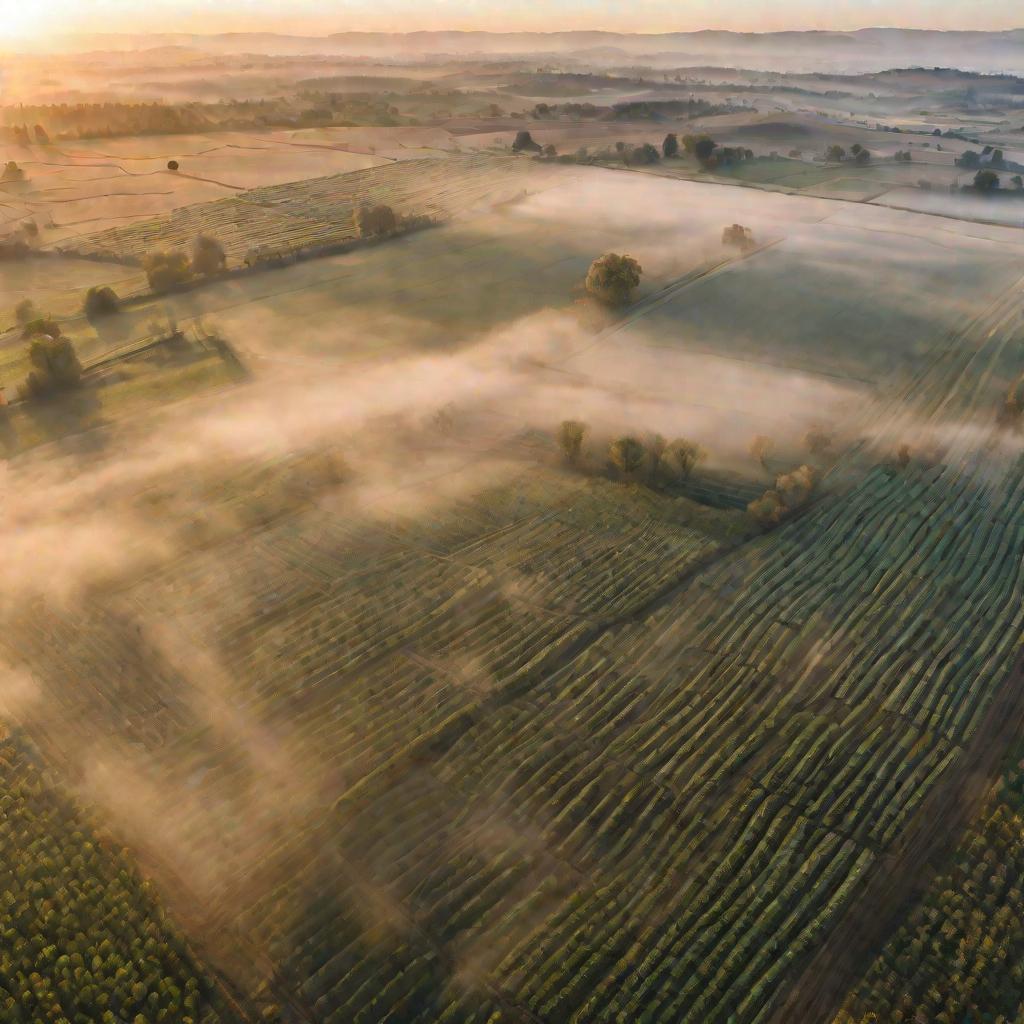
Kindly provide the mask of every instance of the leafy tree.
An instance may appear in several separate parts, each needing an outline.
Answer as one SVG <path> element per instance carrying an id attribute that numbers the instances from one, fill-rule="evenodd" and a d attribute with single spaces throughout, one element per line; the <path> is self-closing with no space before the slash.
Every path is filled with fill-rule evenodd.
<path id="1" fill-rule="evenodd" d="M 851 147 L 851 152 L 855 157 L 862 151 L 863 147 L 858 143 L 854 143 Z"/>
<path id="2" fill-rule="evenodd" d="M 198 234 L 193 242 L 191 262 L 191 270 L 193 274 L 210 277 L 224 270 L 226 265 L 226 256 L 223 246 L 217 239 L 205 234 Z"/>
<path id="3" fill-rule="evenodd" d="M 80 381 L 82 368 L 70 339 L 62 335 L 52 337 L 46 334 L 37 334 L 31 338 L 28 355 L 32 368 L 25 382 L 25 390 L 28 396 L 37 397 L 75 387 Z"/>
<path id="4" fill-rule="evenodd" d="M 34 321 L 42 319 L 42 315 L 31 299 L 27 298 L 20 301 L 15 307 L 15 316 L 18 324 L 24 327 Z"/>
<path id="5" fill-rule="evenodd" d="M 841 162 L 845 160 L 846 154 L 844 148 L 838 144 L 834 144 L 829 146 L 826 152 L 826 162 Z"/>
<path id="6" fill-rule="evenodd" d="M 584 423 L 574 420 L 566 420 L 559 425 L 558 440 L 568 463 L 572 465 L 577 465 L 581 455 L 583 441 L 588 428 Z"/>
<path id="7" fill-rule="evenodd" d="M 660 160 L 660 155 L 656 147 L 649 143 L 645 143 L 640 146 L 635 147 L 629 155 L 629 163 L 640 166 L 650 165 L 656 163 Z"/>
<path id="8" fill-rule="evenodd" d="M 645 442 L 649 463 L 650 478 L 652 485 L 656 485 L 660 477 L 668 446 L 666 439 L 660 433 L 653 433 L 647 437 Z"/>
<path id="9" fill-rule="evenodd" d="M 968 169 L 974 169 L 980 166 L 981 162 L 981 155 L 974 151 L 970 150 L 965 150 L 955 161 L 956 165 Z"/>
<path id="10" fill-rule="evenodd" d="M 1024 177 L 1018 174 L 1013 176 L 1011 180 L 1017 190 L 1021 190 L 1024 189 Z"/>
<path id="11" fill-rule="evenodd" d="M 113 314 L 120 311 L 120 301 L 115 291 L 110 286 L 93 286 L 87 290 L 83 306 L 86 317 L 90 319 Z"/>
<path id="12" fill-rule="evenodd" d="M 146 256 L 143 261 L 143 268 L 152 291 L 159 293 L 165 292 L 189 281 L 191 277 L 191 272 L 188 259 L 184 253 L 176 250 L 154 251 Z"/>
<path id="13" fill-rule="evenodd" d="M 625 477 L 632 477 L 642 465 L 645 455 L 644 445 L 637 439 L 631 436 L 624 436 L 612 442 L 609 449 L 609 454 L 612 462 Z"/>
<path id="14" fill-rule="evenodd" d="M 625 304 L 629 299 L 633 290 L 639 285 L 642 269 L 639 263 L 631 256 L 612 253 L 606 253 L 591 263 L 586 279 L 585 286 L 588 292 L 603 301 L 613 305 Z"/>
<path id="15" fill-rule="evenodd" d="M 512 152 L 541 152 L 541 147 L 532 138 L 531 133 L 526 130 L 520 130 L 516 135 L 512 145 Z"/>
<path id="16" fill-rule="evenodd" d="M 694 442 L 689 440 L 680 438 L 672 442 L 668 449 L 680 479 L 685 480 L 691 476 L 698 463 L 704 460 L 707 454 L 703 448 Z"/>
<path id="17" fill-rule="evenodd" d="M 22 339 L 30 339 L 36 336 L 45 335 L 56 337 L 62 334 L 60 325 L 52 317 L 42 315 L 36 310 L 36 317 L 23 323 Z"/>
<path id="18" fill-rule="evenodd" d="M 677 156 L 679 152 L 679 142 L 676 133 L 668 133 L 665 137 L 662 144 L 662 152 L 664 159 L 672 158 Z"/>
<path id="19" fill-rule="evenodd" d="M 0 180 L 10 182 L 26 180 L 24 171 L 15 161 L 11 160 L 6 163 L 3 174 Z"/>
<path id="20" fill-rule="evenodd" d="M 777 491 L 770 489 L 765 491 L 763 495 L 748 504 L 747 509 L 748 513 L 755 522 L 763 528 L 768 529 L 781 522 L 785 514 L 785 508 L 781 497 Z"/>
<path id="21" fill-rule="evenodd" d="M 542 153 L 545 157 L 552 158 L 557 157 L 557 150 L 554 145 L 550 143 L 543 147 Z"/>
<path id="22" fill-rule="evenodd" d="M 986 169 L 977 172 L 974 178 L 973 186 L 976 191 L 987 194 L 998 189 L 1000 185 L 999 177 L 995 172 Z"/>
<path id="23" fill-rule="evenodd" d="M 170 159 L 167 164 L 167 170 L 174 172 L 178 171 L 180 166 L 178 160 Z"/>
<path id="24" fill-rule="evenodd" d="M 391 207 L 383 204 L 371 207 L 363 206 L 358 208 L 354 214 L 354 224 L 358 238 L 367 238 L 379 236 L 395 231 L 397 227 L 397 219 Z"/>
<path id="25" fill-rule="evenodd" d="M 871 159 L 871 153 L 865 148 L 861 148 L 855 153 L 854 162 L 859 166 L 867 165 Z"/>
<path id="26" fill-rule="evenodd" d="M 706 165 L 710 162 L 713 152 L 718 145 L 706 135 L 697 140 L 694 146 L 694 154 L 700 163 Z"/>
<path id="27" fill-rule="evenodd" d="M 751 249 L 755 246 L 754 238 L 750 229 L 740 224 L 734 224 L 723 229 L 722 236 L 722 244 L 735 246 L 745 251 Z"/>
<path id="28" fill-rule="evenodd" d="M 798 508 L 807 502 L 813 493 L 817 485 L 817 472 L 813 467 L 804 464 L 789 473 L 781 475 L 776 478 L 775 490 L 779 493 L 785 506 L 791 510 Z"/>

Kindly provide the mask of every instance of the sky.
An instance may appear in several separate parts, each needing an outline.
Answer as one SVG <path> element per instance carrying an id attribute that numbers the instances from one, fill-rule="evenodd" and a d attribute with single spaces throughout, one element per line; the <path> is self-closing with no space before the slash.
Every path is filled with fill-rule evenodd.
<path id="1" fill-rule="evenodd" d="M 655 32 L 713 28 L 752 31 L 791 29 L 849 29 L 879 25 L 924 28 L 993 30 L 1024 27 L 1024 8 L 1008 0 L 727 0 L 0 0 L 0 44 L 20 38 L 42 39 L 55 33 L 182 31 L 186 32 L 271 31 L 313 35 L 347 30 L 400 31 L 427 29 L 539 30 L 590 29 Z"/>

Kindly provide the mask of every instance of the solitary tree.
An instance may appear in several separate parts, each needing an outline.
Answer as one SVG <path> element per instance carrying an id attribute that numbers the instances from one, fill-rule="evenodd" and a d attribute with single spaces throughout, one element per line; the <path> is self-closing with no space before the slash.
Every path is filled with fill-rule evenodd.
<path id="1" fill-rule="evenodd" d="M 520 130 L 516 135 L 512 145 L 512 152 L 541 152 L 541 147 L 532 138 L 531 133 L 526 130 Z"/>
<path id="2" fill-rule="evenodd" d="M 143 267 L 151 288 L 155 292 L 165 292 L 188 281 L 191 276 L 189 262 L 184 253 L 176 250 L 169 251 L 156 251 L 149 254 L 143 259 Z"/>
<path id="3" fill-rule="evenodd" d="M 14 160 L 7 162 L 0 180 L 9 182 L 22 181 L 26 178 L 24 171 Z"/>
<path id="4" fill-rule="evenodd" d="M 826 152 L 826 161 L 831 162 L 842 162 L 845 158 L 845 151 L 842 146 L 835 144 L 830 146 L 829 146 Z"/>
<path id="5" fill-rule="evenodd" d="M 170 171 L 175 172 L 179 170 L 179 161 L 172 159 L 167 162 L 167 169 Z"/>
<path id="6" fill-rule="evenodd" d="M 585 286 L 588 292 L 600 300 L 612 305 L 625 304 L 629 299 L 633 290 L 639 285 L 642 269 L 639 263 L 631 256 L 612 253 L 606 253 L 591 263 L 586 279 Z"/>
<path id="7" fill-rule="evenodd" d="M 194 240 L 192 249 L 191 270 L 193 274 L 209 277 L 223 271 L 226 265 L 226 255 L 222 244 L 216 239 L 209 235 L 199 234 Z"/>
<path id="8" fill-rule="evenodd" d="M 93 286 L 87 290 L 83 306 L 87 318 L 91 319 L 113 314 L 120 311 L 120 301 L 115 291 L 108 286 Z"/>
<path id="9" fill-rule="evenodd" d="M 631 436 L 624 436 L 612 442 L 609 451 L 611 461 L 625 477 L 632 477 L 641 466 L 645 456 L 644 445 L 637 439 Z"/>
<path id="10" fill-rule="evenodd" d="M 735 246 L 744 251 L 750 250 L 755 247 L 754 239 L 750 229 L 740 224 L 734 224 L 723 229 L 722 236 L 722 244 Z"/>
<path id="11" fill-rule="evenodd" d="M 871 159 L 871 153 L 865 148 L 860 148 L 855 154 L 854 161 L 857 165 L 862 166 L 868 164 Z"/>
<path id="12" fill-rule="evenodd" d="M 561 423 L 559 428 L 558 439 L 568 464 L 577 465 L 581 454 L 583 441 L 587 430 L 585 423 L 574 420 L 566 420 Z"/>
<path id="13" fill-rule="evenodd" d="M 668 133 L 662 143 L 662 153 L 665 159 L 676 157 L 679 151 L 679 142 L 676 133 Z"/>

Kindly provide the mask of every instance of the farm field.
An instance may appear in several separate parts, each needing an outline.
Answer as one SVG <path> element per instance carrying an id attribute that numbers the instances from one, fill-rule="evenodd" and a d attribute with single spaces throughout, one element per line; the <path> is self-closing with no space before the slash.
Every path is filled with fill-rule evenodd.
<path id="1" fill-rule="evenodd" d="M 0 183 L 0 218 L 9 223 L 33 220 L 41 230 L 43 245 L 54 245 L 101 229 L 143 220 L 192 204 L 218 200 L 244 189 L 376 166 L 389 161 L 366 150 L 349 152 L 342 139 L 305 144 L 301 133 L 273 132 L 258 135 L 236 132 L 189 136 L 167 136 L 68 141 L 45 146 L 0 145 L 0 160 L 13 160 L 25 171 L 26 181 Z M 166 168 L 169 160 L 179 161 L 177 173 Z"/>
<path id="2" fill-rule="evenodd" d="M 138 270 L 69 257 L 57 256 L 15 262 L 11 261 L 0 265 L 0 331 L 8 328 L 15 323 L 14 307 L 26 297 L 32 298 L 40 309 L 58 317 L 80 314 L 84 294 L 90 286 L 109 284 L 122 294 L 141 289 L 145 286 L 145 276 Z"/>
<path id="3" fill-rule="evenodd" d="M 974 820 L 943 871 L 930 880 L 920 899 L 900 921 L 898 929 L 862 978 L 851 990 L 836 1018 L 836 1024 L 878 1020 L 910 1019 L 921 1013 L 955 1019 L 963 1014 L 1014 1021 L 1019 1012 L 1021 927 L 1020 886 L 1024 832 L 1022 817 L 1020 766 L 1009 767 L 992 791 L 980 815 Z"/>
<path id="4" fill-rule="evenodd" d="M 221 240 L 231 264 L 239 264 L 251 250 L 262 248 L 279 254 L 354 240 L 353 213 L 363 204 L 387 203 L 400 215 L 446 219 L 472 207 L 507 200 L 546 177 L 547 168 L 526 162 L 498 161 L 484 157 L 470 157 L 458 162 L 442 158 L 389 164 L 367 170 L 248 190 L 234 198 L 184 207 L 165 218 L 85 236 L 62 248 L 77 255 L 110 258 L 137 263 L 153 249 L 186 248 L 201 230 L 214 234 Z"/>
<path id="5" fill-rule="evenodd" d="M 39 445 L 106 427 L 126 418 L 148 413 L 163 405 L 192 397 L 207 390 L 229 386 L 243 378 L 244 370 L 234 359 L 226 357 L 206 341 L 185 339 L 178 345 L 166 345 L 136 352 L 130 349 L 112 360 L 107 352 L 92 361 L 95 369 L 86 360 L 83 386 L 61 403 L 18 402 L 5 409 L 0 426 L 0 450 L 6 458 L 25 452 Z M 31 367 L 22 347 L 8 349 L 8 361 L 0 361 L 0 371 L 11 384 L 5 389 L 7 401 L 14 401 L 17 385 L 24 380 Z"/>
<path id="6" fill-rule="evenodd" d="M 165 856 L 187 866 L 195 890 L 176 893 L 207 908 L 197 933 L 223 940 L 212 961 L 230 972 L 237 950 L 247 950 L 251 967 L 235 978 L 318 1020 L 447 1019 L 615 1020 L 642 1007 L 651 1020 L 770 1020 L 813 948 L 836 930 L 872 876 L 904 843 L 925 803 L 989 737 L 1018 634 L 1020 457 L 997 451 L 981 466 L 969 430 L 937 466 L 877 467 L 778 532 L 738 546 L 726 523 L 695 523 L 690 503 L 529 465 L 473 473 L 429 511 L 356 513 L 339 497 L 97 594 L 45 640 L 29 615 L 7 621 L 5 654 L 28 659 L 46 697 L 21 714 L 26 728 L 70 757 L 100 744 L 115 774 L 129 774 L 168 810 L 160 846 L 153 848 L 111 795 L 109 811 L 158 877 Z M 938 353 L 910 403 L 931 419 L 955 384 L 967 418 L 991 397 L 978 384 L 1022 357 L 995 308 Z M 70 691 L 61 685 L 70 662 L 110 686 Z M 881 635 L 893 637 L 877 658 L 863 656 Z M 143 617 L 165 624 L 138 632 Z"/>
<path id="7" fill-rule="evenodd" d="M 956 124 L 1015 159 L 1021 78 L 936 67 L 858 73 L 860 33 L 814 35 L 828 58 L 782 73 L 772 33 L 752 35 L 762 71 L 733 66 L 726 48 L 691 66 L 707 39 L 600 35 L 545 34 L 415 33 L 393 58 L 354 55 L 385 37 L 368 31 L 329 39 L 243 34 L 169 36 L 146 53 L 89 51 L 52 73 L 19 58 L 10 82 L 27 106 L 2 108 L 0 157 L 19 161 L 0 188 L 0 221 L 35 220 L 42 254 L 6 244 L 0 269 L 0 540 L 4 555 L 0 613 L 0 1020 L 27 1024 L 413 1024 L 1022 1024 L 1024 820 L 1024 241 L 1011 199 L 950 194 L 955 155 L 984 143 L 931 134 Z M 709 173 L 690 155 L 641 165 L 609 147 L 661 141 L 669 130 L 754 149 L 756 157 Z M 140 265 L 153 250 L 191 251 L 200 232 L 222 243 L 228 274 L 194 256 L 190 279 L 150 287 Z M 598 147 L 604 166 L 510 153 L 516 131 L 567 154 Z M 409 228 L 356 239 L 355 211 L 387 203 Z M 869 165 L 819 160 L 830 144 L 870 148 Z M 188 135 L 127 134 L 204 122 L 219 129 Z M 694 97 L 731 113 L 688 119 Z M 1015 35 L 989 41 L 1004 61 Z M 167 88 L 166 104 L 130 101 Z"/>
<path id="8" fill-rule="evenodd" d="M 89 1024 L 107 1011 L 124 1015 L 149 1014 L 149 1019 L 191 1021 L 197 1024 L 217 1024 L 238 1020 L 233 999 L 201 968 L 183 937 L 166 918 L 149 882 L 139 877 L 129 857 L 108 839 L 92 833 L 79 808 L 63 797 L 29 745 L 20 737 L 5 736 L 0 742 L 3 818 L 0 834 L 5 902 L 0 922 L 9 939 L 0 968 L 0 1004 L 5 1019 L 15 1024 L 47 1018 Z"/>

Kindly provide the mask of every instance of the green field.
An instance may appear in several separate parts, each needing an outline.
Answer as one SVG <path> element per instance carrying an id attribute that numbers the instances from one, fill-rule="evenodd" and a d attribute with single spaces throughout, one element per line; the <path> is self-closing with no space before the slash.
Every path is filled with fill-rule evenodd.
<path id="1" fill-rule="evenodd" d="M 537 192 L 494 210 L 481 189 L 453 223 L 349 254 L 234 278 L 121 313 L 115 324 L 132 341 L 156 315 L 228 338 L 252 372 L 248 384 L 198 341 L 107 364 L 71 403 L 9 412 L 20 441 L 105 425 L 95 445 L 57 446 L 9 463 L 8 600 L 0 603 L 0 654 L 33 684 L 7 711 L 66 786 L 89 794 L 92 814 L 132 852 L 214 977 L 230 979 L 240 1020 L 430 1024 L 779 1024 L 834 1016 L 842 1001 L 859 1024 L 901 986 L 867 963 L 881 948 L 924 1005 L 936 980 L 893 913 L 863 914 L 860 905 L 942 854 L 945 835 L 978 815 L 975 776 L 987 780 L 1023 711 L 1013 671 L 1024 635 L 1024 466 L 1017 434 L 995 415 L 1024 368 L 1019 316 L 1022 244 L 1015 232 L 861 205 L 590 168 L 558 168 Z M 624 433 L 689 438 L 708 450 L 708 463 L 675 490 L 608 467 L 608 440 Z M 830 434 L 813 499 L 770 532 L 737 507 L 805 460 L 812 428 Z M 596 253 L 628 251 L 644 265 L 643 283 L 629 306 L 589 319 L 578 285 Z M 314 203 L 350 210 L 352 192 L 331 178 L 259 192 L 265 204 Z M 579 467 L 564 465 L 551 434 L 569 416 L 590 425 Z M 1013 968 L 986 963 L 993 1012 L 1008 1013 Z M 989 813 L 962 860 L 988 871 Z M 746 253 L 722 247 L 722 227 L 749 226 L 758 246 Z M 960 938 L 941 917 L 942 895 L 921 910 L 950 949 Z M 994 910 L 969 933 L 978 946 L 1007 921 Z M 999 810 L 992 826 L 1009 846 L 1015 824 Z M 847 947 L 864 958 L 819 975 Z M 771 455 L 751 455 L 755 435 L 771 438 Z M 67 562 L 64 586 L 39 577 Z"/>

